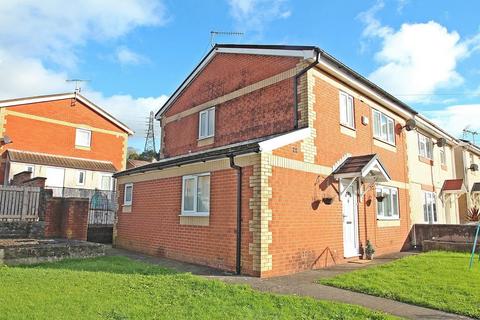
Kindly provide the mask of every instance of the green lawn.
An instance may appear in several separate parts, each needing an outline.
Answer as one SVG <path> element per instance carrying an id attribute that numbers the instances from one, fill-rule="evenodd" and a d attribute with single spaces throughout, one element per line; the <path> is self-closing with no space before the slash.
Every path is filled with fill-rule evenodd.
<path id="1" fill-rule="evenodd" d="M 329 285 L 419 305 L 473 317 L 480 318 L 480 267 L 477 261 L 472 271 L 468 269 L 470 255 L 462 253 L 442 252 L 432 252 L 408 257 L 383 265 L 360 270 L 337 276 L 333 278 L 319 280 L 323 284 Z"/>
<path id="2" fill-rule="evenodd" d="M 206 280 L 189 274 L 177 273 L 155 266 L 120 257 L 105 257 L 86 260 L 72 260 L 29 267 L 10 267 L 0 266 L 0 319 L 7 319 L 243 319 L 391 319 L 386 315 L 355 306 L 320 301 L 292 296 L 282 296 L 257 292 L 245 286 L 230 285 L 217 281 Z"/>

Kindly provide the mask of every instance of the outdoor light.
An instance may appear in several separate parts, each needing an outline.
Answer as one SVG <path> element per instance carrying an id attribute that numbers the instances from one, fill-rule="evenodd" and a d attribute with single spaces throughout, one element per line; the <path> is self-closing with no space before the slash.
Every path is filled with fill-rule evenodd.
<path id="1" fill-rule="evenodd" d="M 472 171 L 473 172 L 475 172 L 479 170 L 479 168 L 478 164 L 472 163 L 468 169 Z"/>

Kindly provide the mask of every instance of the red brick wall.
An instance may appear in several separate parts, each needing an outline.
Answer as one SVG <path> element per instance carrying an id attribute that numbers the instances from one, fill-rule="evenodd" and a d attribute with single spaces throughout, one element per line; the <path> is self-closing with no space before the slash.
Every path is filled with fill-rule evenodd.
<path id="1" fill-rule="evenodd" d="M 178 121 L 168 123 L 164 129 L 164 156 L 169 157 L 208 148 L 215 147 L 287 131 L 293 130 L 293 77 L 270 86 L 216 106 L 215 143 L 206 147 L 197 147 L 199 117 L 198 113 L 185 117 Z M 166 113 L 167 118 L 171 116 L 203 103 L 295 67 L 299 60 L 299 58 L 250 55 L 224 54 L 218 54 L 183 93 Z M 177 132 L 182 132 L 181 136 Z"/>
<path id="2" fill-rule="evenodd" d="M 91 150 L 83 150 L 75 148 L 75 142 L 76 128 L 59 124 L 25 118 L 6 114 L 5 133 L 12 139 L 13 143 L 4 146 L 2 150 L 13 149 L 75 157 L 97 160 L 111 161 L 119 171 L 125 165 L 122 161 L 124 154 L 123 146 L 124 138 L 101 132 L 92 132 Z M 121 133 L 125 132 L 95 112 L 78 101 L 72 107 L 70 99 L 61 100 L 8 107 L 8 111 L 12 111 L 76 124 L 80 124 Z"/>
<path id="3" fill-rule="evenodd" d="M 236 251 L 236 171 L 230 169 L 211 172 L 210 221 L 208 226 L 198 226 L 180 225 L 182 176 L 134 183 L 132 213 L 125 213 L 119 212 L 118 216 L 116 246 L 158 256 L 163 256 L 174 259 L 206 265 L 231 271 L 235 271 Z M 248 244 L 252 241 L 248 226 L 248 222 L 252 217 L 249 208 L 249 200 L 251 193 L 249 186 L 249 178 L 252 173 L 252 168 L 248 167 L 244 169 L 243 182 L 243 190 L 242 255 L 242 267 L 244 273 L 252 274 L 252 258 L 248 253 Z M 123 197 L 123 185 L 119 185 L 120 195 L 120 207 Z"/>
<path id="4" fill-rule="evenodd" d="M 87 238 L 89 199 L 65 198 L 49 198 L 46 202 L 46 207 L 44 220 L 45 222 L 45 238 L 62 238 L 74 240 L 82 240 L 86 242 Z"/>

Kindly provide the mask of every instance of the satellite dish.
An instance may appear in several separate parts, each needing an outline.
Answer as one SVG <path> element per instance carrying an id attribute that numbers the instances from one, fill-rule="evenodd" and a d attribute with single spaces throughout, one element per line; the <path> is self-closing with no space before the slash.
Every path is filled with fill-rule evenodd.
<path id="1" fill-rule="evenodd" d="M 437 139 L 436 145 L 441 148 L 445 146 L 447 144 L 447 140 L 444 138 L 441 138 Z"/>
<path id="2" fill-rule="evenodd" d="M 469 169 L 473 172 L 475 172 L 479 170 L 479 168 L 478 164 L 473 163 L 471 164 Z"/>
<path id="3" fill-rule="evenodd" d="M 8 144 L 12 143 L 12 141 L 10 137 L 6 135 L 4 135 L 1 139 L 0 137 L 0 142 L 3 142 L 3 144 Z"/>
<path id="4" fill-rule="evenodd" d="M 416 129 L 417 125 L 415 120 L 413 119 L 408 119 L 406 122 L 405 126 L 404 126 L 407 131 L 411 131 L 415 129 Z"/>

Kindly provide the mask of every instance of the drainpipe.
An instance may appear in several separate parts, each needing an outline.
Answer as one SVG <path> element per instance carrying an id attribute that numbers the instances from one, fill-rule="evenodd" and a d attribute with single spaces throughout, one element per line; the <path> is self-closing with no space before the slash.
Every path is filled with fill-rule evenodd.
<path id="1" fill-rule="evenodd" d="M 294 82 L 294 128 L 298 130 L 298 82 L 299 78 L 303 75 L 309 70 L 319 63 L 320 51 L 320 49 L 316 48 L 315 47 L 316 54 L 316 58 L 314 62 L 310 64 L 295 75 Z"/>
<path id="2" fill-rule="evenodd" d="M 242 167 L 235 164 L 234 154 L 229 156 L 230 162 L 230 167 L 237 171 L 237 196 L 236 224 L 237 228 L 236 241 L 236 273 L 238 276 L 241 272 L 241 239 L 242 207 Z"/>

